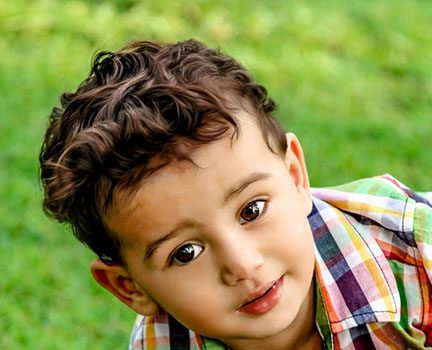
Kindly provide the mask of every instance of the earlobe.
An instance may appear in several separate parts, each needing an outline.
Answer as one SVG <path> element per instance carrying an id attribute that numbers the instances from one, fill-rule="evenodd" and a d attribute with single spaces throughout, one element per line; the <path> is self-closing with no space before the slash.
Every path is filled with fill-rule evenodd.
<path id="1" fill-rule="evenodd" d="M 149 316 L 157 314 L 159 311 L 159 307 L 147 293 L 137 286 L 136 282 L 132 279 L 127 271 L 122 267 L 118 265 L 108 265 L 98 259 L 93 261 L 90 266 L 91 272 L 96 282 L 106 289 L 117 298 L 136 312 L 143 315 Z"/>

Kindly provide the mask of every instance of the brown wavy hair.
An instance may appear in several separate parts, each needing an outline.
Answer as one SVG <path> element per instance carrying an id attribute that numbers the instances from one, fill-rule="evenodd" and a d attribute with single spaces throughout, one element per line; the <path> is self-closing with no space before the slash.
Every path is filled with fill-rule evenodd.
<path id="1" fill-rule="evenodd" d="M 284 154 L 287 146 L 283 130 L 272 114 L 276 105 L 268 96 L 265 88 L 255 82 L 246 69 L 232 58 L 195 40 L 165 45 L 144 41 L 134 42 L 116 52 L 101 52 L 96 55 L 89 75 L 74 93 L 64 93 L 61 97 L 61 108 L 53 108 L 40 154 L 40 176 L 44 192 L 43 206 L 46 213 L 58 221 L 69 223 L 76 237 L 96 253 L 104 262 L 124 264 L 120 251 L 121 237 L 104 225 L 104 216 L 112 203 L 113 189 L 121 189 L 132 193 L 141 181 L 173 161 L 191 160 L 188 154 L 192 150 L 231 134 L 234 139 L 240 130 L 231 101 L 243 101 L 242 105 L 251 107 L 268 146 L 275 153 Z"/>

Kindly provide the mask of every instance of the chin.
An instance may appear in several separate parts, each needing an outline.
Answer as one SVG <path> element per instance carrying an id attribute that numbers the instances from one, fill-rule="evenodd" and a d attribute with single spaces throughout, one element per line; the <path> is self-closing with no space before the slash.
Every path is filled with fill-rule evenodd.
<path id="1" fill-rule="evenodd" d="M 269 320 L 263 319 L 261 325 L 255 325 L 248 330 L 247 338 L 252 339 L 263 339 L 267 338 L 272 337 L 290 328 L 291 325 L 294 319 L 294 316 L 290 317 L 286 309 L 283 315 L 273 315 Z"/>

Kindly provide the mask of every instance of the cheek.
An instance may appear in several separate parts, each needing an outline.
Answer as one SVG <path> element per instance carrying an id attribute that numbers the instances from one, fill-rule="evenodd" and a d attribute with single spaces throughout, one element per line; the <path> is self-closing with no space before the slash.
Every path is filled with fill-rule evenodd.
<path id="1" fill-rule="evenodd" d="M 278 213 L 277 218 L 274 223 L 274 227 L 273 234 L 270 234 L 274 252 L 277 253 L 278 257 L 289 264 L 291 267 L 297 266 L 301 267 L 303 264 L 305 269 L 310 269 L 314 262 L 314 242 L 313 237 L 307 218 L 303 212 L 291 210 L 291 213 L 288 209 L 287 214 Z"/>
<path id="2" fill-rule="evenodd" d="M 162 309 L 169 313 L 182 324 L 198 333 L 211 337 L 219 337 L 223 334 L 228 334 L 231 330 L 228 320 L 221 322 L 231 310 L 228 306 L 231 295 L 225 295 L 220 293 L 220 289 L 209 281 L 202 278 L 196 278 L 192 280 L 184 280 L 174 287 L 162 286 L 158 287 L 167 289 L 154 295 L 155 300 Z"/>
<path id="3" fill-rule="evenodd" d="M 184 313 L 188 314 L 189 310 L 194 310 L 194 305 L 203 304 L 211 305 L 214 301 L 215 293 L 211 292 L 214 285 L 214 276 L 213 272 L 206 269 L 205 264 L 196 264 L 193 268 L 175 269 L 169 272 L 152 276 L 141 283 L 145 284 L 154 301 L 162 308 L 172 313 Z"/>

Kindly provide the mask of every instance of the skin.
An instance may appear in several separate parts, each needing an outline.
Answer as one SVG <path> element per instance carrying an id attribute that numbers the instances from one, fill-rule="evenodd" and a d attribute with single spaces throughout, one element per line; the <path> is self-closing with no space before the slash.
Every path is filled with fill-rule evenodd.
<path id="1" fill-rule="evenodd" d="M 308 176 L 300 144 L 294 134 L 287 134 L 288 148 L 284 157 L 271 152 L 253 118 L 243 110 L 235 116 L 241 121 L 239 138 L 231 144 L 229 136 L 195 150 L 191 157 L 196 165 L 185 162 L 172 164 L 164 168 L 143 183 L 132 199 L 126 202 L 122 193 L 115 193 L 113 206 L 105 221 L 109 228 L 118 234 L 124 243 L 122 250 L 126 266 L 109 266 L 99 261 L 93 262 L 91 269 L 96 281 L 138 313 L 150 316 L 163 309 L 189 328 L 200 334 L 219 339 L 234 349 L 308 349 L 319 348 L 320 340 L 314 324 L 314 297 L 313 293 L 314 245 L 307 217 L 311 209 Z M 269 286 L 281 278 L 282 282 L 273 308 L 257 315 L 245 312 L 240 308 L 251 294 Z M 168 236 L 154 248 L 150 256 L 145 257 L 152 243 Z"/>

